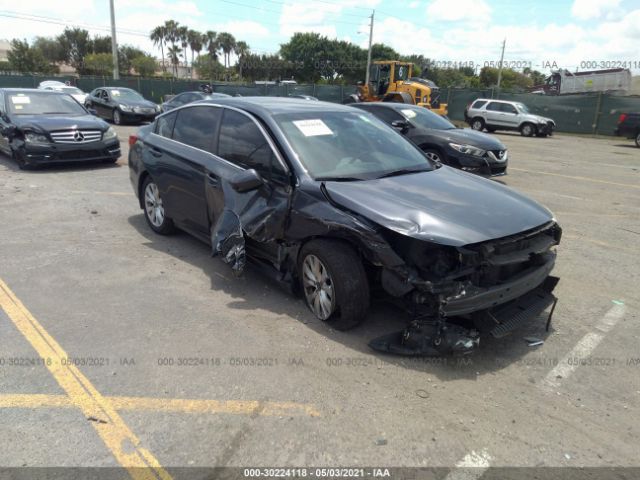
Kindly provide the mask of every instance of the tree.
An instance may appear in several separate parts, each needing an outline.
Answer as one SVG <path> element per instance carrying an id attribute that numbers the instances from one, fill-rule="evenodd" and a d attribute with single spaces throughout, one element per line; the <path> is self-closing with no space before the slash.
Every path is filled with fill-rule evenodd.
<path id="1" fill-rule="evenodd" d="M 173 45 L 168 48 L 168 56 L 171 63 L 173 67 L 174 76 L 177 77 L 178 75 L 178 67 L 180 63 L 180 58 L 182 55 L 182 49 L 177 45 Z"/>
<path id="2" fill-rule="evenodd" d="M 213 31 L 207 31 L 205 34 L 206 40 L 205 45 L 210 57 L 213 61 L 217 61 L 218 57 L 218 52 L 220 48 L 220 45 L 218 41 L 218 34 Z"/>
<path id="3" fill-rule="evenodd" d="M 51 73 L 55 70 L 45 58 L 40 50 L 30 47 L 26 40 L 13 39 L 10 43 L 11 49 L 8 53 L 8 61 L 10 69 L 25 73 Z"/>
<path id="4" fill-rule="evenodd" d="M 128 74 L 132 67 L 132 60 L 135 58 L 146 55 L 146 53 L 140 49 L 136 47 L 129 45 L 121 45 L 118 50 L 118 58 L 119 68 L 124 74 Z"/>
<path id="5" fill-rule="evenodd" d="M 88 31 L 80 28 L 70 28 L 66 27 L 62 34 L 56 37 L 63 49 L 64 53 L 64 60 L 72 66 L 79 72 L 83 71 L 85 57 L 90 51 L 92 46 Z"/>
<path id="6" fill-rule="evenodd" d="M 99 76 L 104 76 L 108 75 L 111 71 L 113 67 L 113 58 L 112 54 L 108 53 L 99 53 L 95 54 L 90 54 L 86 55 L 84 62 L 84 66 L 85 70 Z"/>
<path id="7" fill-rule="evenodd" d="M 102 36 L 97 34 L 91 41 L 90 46 L 91 53 L 111 53 L 112 51 L 111 36 L 109 35 Z"/>
<path id="8" fill-rule="evenodd" d="M 154 75 L 156 70 L 156 61 L 154 57 L 150 55 L 145 54 L 136 57 L 131 60 L 131 64 L 134 69 L 140 76 L 145 77 L 150 77 Z"/>
<path id="9" fill-rule="evenodd" d="M 220 62 L 213 58 L 209 55 L 200 55 L 195 61 L 192 66 L 197 70 L 199 77 L 211 80 L 219 79 L 223 76 L 225 70 L 223 66 Z"/>
<path id="10" fill-rule="evenodd" d="M 316 82 L 322 78 L 332 78 L 333 68 L 331 65 L 332 57 L 329 53 L 331 49 L 330 41 L 327 37 L 323 36 L 318 33 L 295 33 L 287 43 L 281 45 L 280 52 L 282 58 L 299 67 L 296 71 L 297 78 L 303 81 Z"/>
<path id="11" fill-rule="evenodd" d="M 164 25 L 155 27 L 151 32 L 150 38 L 155 46 L 159 46 L 161 50 L 162 60 L 162 68 L 163 72 L 166 72 L 165 60 L 164 51 L 164 47 L 166 43 L 166 29 Z"/>
<path id="12" fill-rule="evenodd" d="M 249 46 L 246 42 L 242 41 L 238 41 L 235 46 L 234 51 L 238 58 L 239 76 L 242 80 L 243 68 L 243 63 L 245 58 L 250 52 Z"/>
<path id="13" fill-rule="evenodd" d="M 233 35 L 227 32 L 221 32 L 217 38 L 218 43 L 223 53 L 224 57 L 224 65 L 227 69 L 230 65 L 230 55 L 234 50 L 236 43 L 236 41 Z"/>
<path id="14" fill-rule="evenodd" d="M 57 40 L 50 38 L 38 36 L 34 40 L 32 47 L 33 48 L 40 51 L 46 60 L 47 58 L 51 64 L 66 61 L 65 53 L 61 44 Z"/>
<path id="15" fill-rule="evenodd" d="M 199 32 L 190 28 L 187 33 L 187 39 L 189 46 L 191 50 L 191 78 L 193 78 L 193 70 L 194 58 L 196 51 L 199 55 L 203 48 L 203 35 Z"/>

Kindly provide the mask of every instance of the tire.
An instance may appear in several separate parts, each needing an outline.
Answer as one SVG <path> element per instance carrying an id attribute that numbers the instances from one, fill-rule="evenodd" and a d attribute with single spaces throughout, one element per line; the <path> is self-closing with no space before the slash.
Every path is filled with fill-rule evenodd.
<path id="1" fill-rule="evenodd" d="M 636 146 L 640 148 L 640 132 L 636 135 L 635 140 L 635 142 Z"/>
<path id="2" fill-rule="evenodd" d="M 118 109 L 114 109 L 113 113 L 112 114 L 112 120 L 115 125 L 121 125 L 122 123 L 122 119 L 120 111 Z"/>
<path id="3" fill-rule="evenodd" d="M 442 164 L 446 164 L 446 158 L 444 154 L 443 154 L 439 151 L 435 149 L 429 148 L 422 148 L 422 149 L 424 153 L 430 160 L 441 163 Z"/>
<path id="4" fill-rule="evenodd" d="M 360 103 L 360 98 L 355 94 L 351 94 L 343 99 L 342 104 L 349 104 L 356 103 Z"/>
<path id="5" fill-rule="evenodd" d="M 369 285 L 362 262 L 356 252 L 348 245 L 342 242 L 333 240 L 312 240 L 303 246 L 300 252 L 298 264 L 298 276 L 304 297 L 308 307 L 317 318 L 328 323 L 332 327 L 338 330 L 349 330 L 362 322 L 367 312 L 369 305 Z"/>
<path id="6" fill-rule="evenodd" d="M 520 128 L 520 132 L 522 136 L 528 137 L 532 137 L 533 135 L 537 134 L 536 129 L 536 128 L 533 124 L 529 123 L 524 123 Z"/>
<path id="7" fill-rule="evenodd" d="M 483 119 L 479 117 L 477 117 L 471 120 L 471 128 L 474 130 L 479 131 L 481 132 L 485 127 L 485 123 Z"/>
<path id="8" fill-rule="evenodd" d="M 144 215 L 147 222 L 151 229 L 155 232 L 162 235 L 169 235 L 175 231 L 175 227 L 172 220 L 164 214 L 164 209 L 158 188 L 150 176 L 146 176 L 141 191 Z"/>

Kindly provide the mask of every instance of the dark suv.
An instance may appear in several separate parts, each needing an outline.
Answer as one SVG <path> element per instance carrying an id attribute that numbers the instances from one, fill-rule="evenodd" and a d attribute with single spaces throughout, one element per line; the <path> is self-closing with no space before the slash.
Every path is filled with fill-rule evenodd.
<path id="1" fill-rule="evenodd" d="M 130 139 L 130 180 L 151 230 L 166 235 L 178 227 L 211 244 L 214 255 L 218 255 L 237 272 L 241 272 L 247 259 L 277 280 L 301 292 L 314 315 L 338 329 L 354 328 L 365 317 L 371 297 L 387 297 L 412 313 L 411 323 L 404 332 L 380 338 L 371 345 L 384 351 L 408 354 L 469 353 L 478 343 L 479 329 L 500 337 L 533 318 L 555 301 L 552 292 L 558 279 L 550 276 L 561 231 L 552 214 L 534 201 L 498 183 L 430 161 L 419 148 L 369 113 L 336 104 L 284 98 L 250 97 L 197 102 L 165 113 Z"/>
<path id="2" fill-rule="evenodd" d="M 635 143 L 637 147 L 640 147 L 640 113 L 624 113 L 620 115 L 617 126 L 614 132 L 615 135 L 635 139 Z"/>

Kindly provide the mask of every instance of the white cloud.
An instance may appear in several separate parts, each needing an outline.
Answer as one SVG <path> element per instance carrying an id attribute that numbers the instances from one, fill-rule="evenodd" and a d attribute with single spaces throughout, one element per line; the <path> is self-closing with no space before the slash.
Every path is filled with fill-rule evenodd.
<path id="1" fill-rule="evenodd" d="M 576 18 L 580 20 L 586 20 L 604 18 L 611 20 L 620 18 L 622 12 L 619 6 L 621 0 L 574 0 L 571 10 L 571 14 Z"/>
<path id="2" fill-rule="evenodd" d="M 488 21 L 491 17 L 491 9 L 487 3 L 483 0 L 433 0 L 427 7 L 427 18 L 429 22 L 436 21 L 472 21 L 475 23 L 480 23 Z"/>

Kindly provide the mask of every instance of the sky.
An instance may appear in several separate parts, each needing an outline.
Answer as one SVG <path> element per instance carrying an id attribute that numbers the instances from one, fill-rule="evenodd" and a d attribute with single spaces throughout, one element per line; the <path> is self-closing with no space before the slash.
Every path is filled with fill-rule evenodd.
<path id="1" fill-rule="evenodd" d="M 118 43 L 135 45 L 160 57 L 160 52 L 148 39 L 148 31 L 170 19 L 198 30 L 226 31 L 247 42 L 255 53 L 274 53 L 295 32 L 318 32 L 331 38 L 349 41 L 367 47 L 370 15 L 375 10 L 373 41 L 387 43 L 402 54 L 421 54 L 438 62 L 472 63 L 482 66 L 499 60 L 502 41 L 506 39 L 505 60 L 507 65 L 524 66 L 547 72 L 550 68 L 587 69 L 626 66 L 640 75 L 640 0 L 539 0 L 535 1 L 481 0 L 135 0 L 115 0 Z M 110 22 L 108 0 L 0 0 L 0 38 L 10 39 L 15 37 L 31 39 L 38 35 L 47 36 L 60 34 L 65 25 L 84 27 L 93 34 L 108 34 Z"/>

